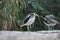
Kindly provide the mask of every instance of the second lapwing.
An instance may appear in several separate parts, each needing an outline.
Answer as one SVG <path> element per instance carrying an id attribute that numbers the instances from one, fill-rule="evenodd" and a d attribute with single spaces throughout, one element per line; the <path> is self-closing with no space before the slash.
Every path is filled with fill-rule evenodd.
<path id="1" fill-rule="evenodd" d="M 48 30 L 53 30 L 55 28 L 53 28 L 56 24 L 60 24 L 59 23 L 55 18 L 57 18 L 53 15 L 46 15 L 44 18 L 44 23 L 47 27 L 48 25 Z"/>

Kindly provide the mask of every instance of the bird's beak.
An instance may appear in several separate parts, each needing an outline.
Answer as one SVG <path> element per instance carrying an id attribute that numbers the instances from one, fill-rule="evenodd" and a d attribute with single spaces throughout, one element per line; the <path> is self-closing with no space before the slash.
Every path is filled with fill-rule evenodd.
<path id="1" fill-rule="evenodd" d="M 37 13 L 36 16 L 40 17 L 38 18 L 43 18 L 43 17 L 38 15 Z"/>
<path id="2" fill-rule="evenodd" d="M 37 17 L 40 17 L 38 16 L 40 15 L 36 14 Z"/>
<path id="3" fill-rule="evenodd" d="M 43 19 L 45 17 L 42 16 L 38 16 Z"/>

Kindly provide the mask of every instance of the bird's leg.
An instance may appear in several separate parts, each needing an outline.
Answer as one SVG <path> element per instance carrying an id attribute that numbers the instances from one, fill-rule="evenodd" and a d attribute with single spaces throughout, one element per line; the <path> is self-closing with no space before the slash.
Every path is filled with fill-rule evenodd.
<path id="1" fill-rule="evenodd" d="M 52 26 L 48 26 L 48 30 L 53 30 Z"/>
<path id="2" fill-rule="evenodd" d="M 51 26 L 51 30 L 54 30 L 54 26 Z"/>
<path id="3" fill-rule="evenodd" d="M 48 26 L 48 30 L 50 30 L 50 26 Z"/>
<path id="4" fill-rule="evenodd" d="M 50 30 L 53 30 L 52 26 L 50 26 Z"/>
<path id="5" fill-rule="evenodd" d="M 51 30 L 51 28 L 52 27 L 48 26 L 48 30 Z"/>
<path id="6" fill-rule="evenodd" d="M 30 31 L 29 25 L 28 27 L 27 25 L 27 30 Z"/>
<path id="7" fill-rule="evenodd" d="M 54 27 L 55 26 L 52 26 L 52 30 L 55 30 Z"/>
<path id="8" fill-rule="evenodd" d="M 30 27 L 31 29 L 31 24 Z"/>

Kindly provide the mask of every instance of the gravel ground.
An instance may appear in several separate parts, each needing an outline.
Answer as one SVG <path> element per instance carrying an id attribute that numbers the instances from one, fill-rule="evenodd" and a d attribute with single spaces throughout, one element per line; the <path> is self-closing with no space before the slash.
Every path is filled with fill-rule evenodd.
<path id="1" fill-rule="evenodd" d="M 43 31 L 31 32 L 27 31 L 27 32 L 13 31 L 0 31 L 0 40 L 60 40 L 60 30 L 56 30 L 52 31 Z"/>

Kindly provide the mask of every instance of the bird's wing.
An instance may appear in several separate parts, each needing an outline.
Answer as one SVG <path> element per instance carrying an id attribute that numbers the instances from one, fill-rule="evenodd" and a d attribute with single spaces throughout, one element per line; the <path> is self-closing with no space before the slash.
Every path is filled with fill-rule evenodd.
<path id="1" fill-rule="evenodd" d="M 27 23 L 30 18 L 30 15 L 28 15 L 28 17 L 27 15 L 23 21 L 24 24 Z"/>
<path id="2" fill-rule="evenodd" d="M 59 22 L 57 20 L 53 20 L 52 18 L 53 23 L 59 24 Z"/>
<path id="3" fill-rule="evenodd" d="M 45 23 L 49 24 L 47 20 L 44 20 Z"/>
<path id="4" fill-rule="evenodd" d="M 27 15 L 20 24 L 20 28 L 22 24 L 22 26 L 29 20 L 30 16 L 30 15 Z"/>

